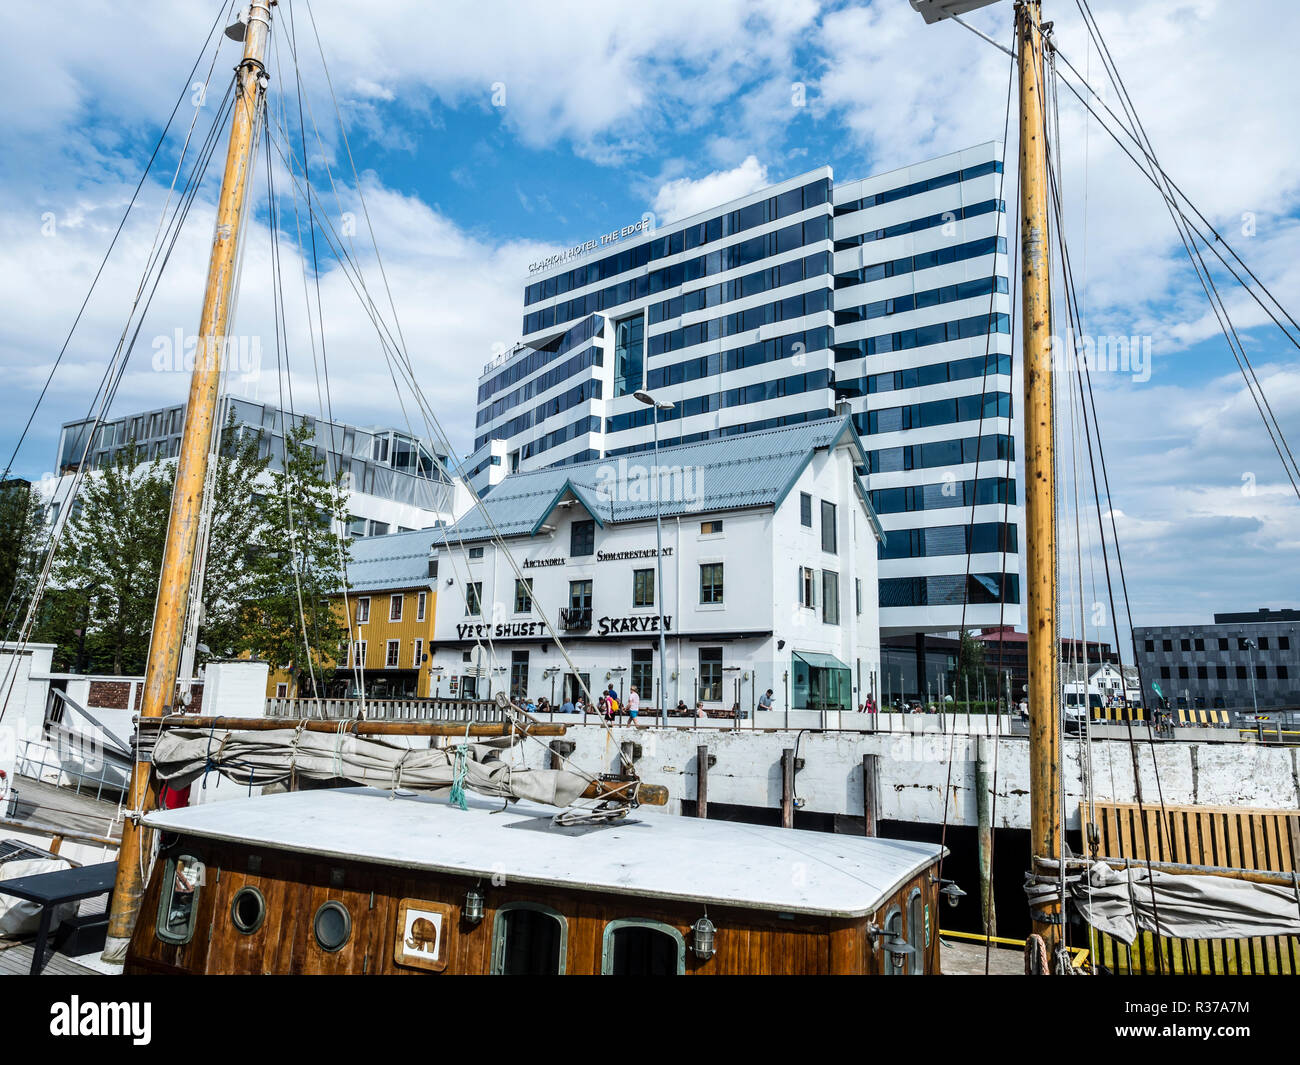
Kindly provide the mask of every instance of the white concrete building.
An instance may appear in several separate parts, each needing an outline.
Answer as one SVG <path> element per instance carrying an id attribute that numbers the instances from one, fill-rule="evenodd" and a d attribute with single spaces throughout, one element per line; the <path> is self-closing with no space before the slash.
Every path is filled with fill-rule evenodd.
<path id="1" fill-rule="evenodd" d="M 646 709 L 659 701 L 749 712 L 769 687 L 777 709 L 852 709 L 878 687 L 879 627 L 876 591 L 879 524 L 857 471 L 864 461 L 863 445 L 848 415 L 808 423 L 661 449 L 657 469 L 663 493 L 663 589 L 658 588 L 653 456 L 644 454 L 512 474 L 487 495 L 484 506 L 519 570 L 492 539 L 488 519 L 476 508 L 448 531 L 448 547 L 434 548 L 439 589 L 432 664 L 442 693 L 485 696 L 503 689 L 560 702 L 578 688 L 543 619 L 550 622 L 592 693 L 611 685 L 623 696 L 636 684 Z M 661 608 L 667 641 L 667 681 L 660 687 L 658 626 Z"/>
<path id="2" fill-rule="evenodd" d="M 1007 251 L 1000 143 L 987 143 L 887 173 L 840 183 L 826 166 L 657 228 L 649 217 L 533 265 L 525 288 L 521 343 L 483 368 L 478 387 L 475 451 L 465 473 L 482 492 L 499 473 L 578 463 L 646 451 L 652 444 L 651 410 L 633 396 L 643 388 L 673 407 L 661 415 L 660 441 L 688 443 L 828 418 L 846 401 L 867 447 L 862 473 L 890 540 L 881 557 L 881 626 L 889 635 L 1019 623 L 1019 501 L 1016 490 Z"/>

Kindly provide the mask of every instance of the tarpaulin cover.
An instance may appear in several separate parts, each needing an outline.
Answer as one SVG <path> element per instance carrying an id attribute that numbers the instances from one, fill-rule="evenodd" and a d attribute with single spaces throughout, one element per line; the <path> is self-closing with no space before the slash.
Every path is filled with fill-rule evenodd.
<path id="1" fill-rule="evenodd" d="M 411 749 L 371 737 L 291 729 L 256 731 L 176 729 L 163 731 L 153 752 L 153 766 L 159 778 L 175 788 L 185 787 L 210 769 L 241 783 L 256 786 L 287 780 L 291 774 L 317 780 L 343 779 L 366 786 L 449 793 L 459 770 L 465 788 L 484 795 L 528 800 L 558 807 L 568 807 L 587 788 L 587 778 L 569 770 L 532 769 L 502 761 L 499 750 L 510 745 L 512 738 L 467 744 L 463 757 L 456 752 L 459 744 L 443 749 Z"/>

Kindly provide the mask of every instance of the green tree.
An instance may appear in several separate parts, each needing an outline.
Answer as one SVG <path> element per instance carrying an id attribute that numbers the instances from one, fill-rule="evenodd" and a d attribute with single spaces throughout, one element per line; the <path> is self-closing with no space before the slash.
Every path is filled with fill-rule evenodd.
<path id="1" fill-rule="evenodd" d="M 128 675 L 144 672 L 171 498 L 172 472 L 165 463 L 141 461 L 144 453 L 132 442 L 122 449 L 109 466 L 86 478 L 69 517 L 54 559 L 51 591 L 42 613 L 39 637 L 59 644 L 56 662 L 66 667 Z"/>
<path id="2" fill-rule="evenodd" d="M 350 540 L 338 534 L 346 518 L 346 497 L 341 474 L 331 480 L 311 444 L 312 427 L 304 420 L 286 433 L 283 470 L 273 470 L 266 505 L 269 522 L 267 545 L 254 559 L 255 591 L 246 614 L 251 650 L 274 667 L 286 668 L 291 676 L 291 695 L 308 694 L 313 676 L 320 694 L 329 682 L 345 648 L 349 629 L 333 601 L 342 591 Z"/>
<path id="3" fill-rule="evenodd" d="M 43 506 L 37 489 L 24 480 L 12 479 L 0 484 L 0 638 L 12 638 L 25 615 L 45 553 L 46 541 Z"/>
<path id="4" fill-rule="evenodd" d="M 978 639 L 968 630 L 962 630 L 953 687 L 951 693 L 955 701 L 965 701 L 968 690 L 972 699 L 978 698 L 981 690 L 981 684 L 987 675 L 987 671 L 984 642 Z"/>
<path id="5" fill-rule="evenodd" d="M 259 458 L 259 437 L 256 432 L 241 431 L 232 410 L 222 431 L 222 444 L 214 475 L 199 638 L 211 657 L 231 658 L 253 648 L 248 602 L 256 596 L 260 582 L 256 559 L 267 548 L 271 530 L 270 512 L 258 481 L 264 481 L 271 458 Z"/>

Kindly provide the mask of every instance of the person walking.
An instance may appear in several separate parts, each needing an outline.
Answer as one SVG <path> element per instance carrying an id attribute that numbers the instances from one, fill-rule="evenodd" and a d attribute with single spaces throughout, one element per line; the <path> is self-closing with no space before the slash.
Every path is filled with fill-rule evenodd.
<path id="1" fill-rule="evenodd" d="M 758 700 L 758 710 L 773 710 L 773 690 L 769 688 Z"/>
<path id="2" fill-rule="evenodd" d="M 640 705 L 640 700 L 637 687 L 634 685 L 629 688 L 629 694 L 626 707 L 631 722 L 635 724 L 638 717 Z"/>

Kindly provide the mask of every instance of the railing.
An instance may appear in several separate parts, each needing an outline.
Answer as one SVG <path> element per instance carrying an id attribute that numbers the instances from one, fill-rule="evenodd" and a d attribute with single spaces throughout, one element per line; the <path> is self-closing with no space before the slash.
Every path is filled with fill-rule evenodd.
<path id="1" fill-rule="evenodd" d="M 370 721 L 485 722 L 498 723 L 503 720 L 502 712 L 493 700 L 383 698 L 379 697 L 364 700 L 364 717 Z M 266 703 L 266 716 L 271 718 L 343 720 L 355 719 L 361 716 L 363 705 L 361 699 L 327 698 L 267 698 Z"/>
<path id="2" fill-rule="evenodd" d="M 103 751 L 79 747 L 70 752 L 66 743 L 62 745 L 43 740 L 26 740 L 20 742 L 15 768 L 17 775 L 68 789 L 79 795 L 93 796 L 96 800 L 104 799 L 106 791 L 114 802 L 129 782 L 129 771 L 103 757 Z M 20 785 L 15 783 L 10 799 L 10 807 L 15 804 Z"/>

